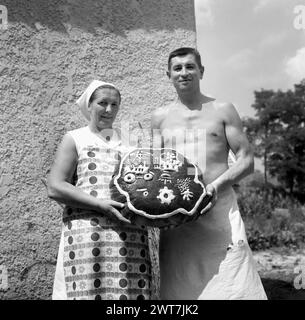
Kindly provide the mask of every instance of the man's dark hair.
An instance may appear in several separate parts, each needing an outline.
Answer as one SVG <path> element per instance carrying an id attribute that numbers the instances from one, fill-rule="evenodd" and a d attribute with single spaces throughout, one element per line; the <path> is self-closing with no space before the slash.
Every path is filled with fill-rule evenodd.
<path id="1" fill-rule="evenodd" d="M 198 65 L 200 69 L 201 69 L 205 68 L 202 65 L 201 61 L 201 57 L 197 49 L 189 47 L 182 47 L 173 51 L 169 54 L 168 63 L 168 70 L 170 70 L 172 57 L 173 58 L 177 56 L 184 56 L 188 54 L 193 54 L 195 57 L 196 62 Z"/>

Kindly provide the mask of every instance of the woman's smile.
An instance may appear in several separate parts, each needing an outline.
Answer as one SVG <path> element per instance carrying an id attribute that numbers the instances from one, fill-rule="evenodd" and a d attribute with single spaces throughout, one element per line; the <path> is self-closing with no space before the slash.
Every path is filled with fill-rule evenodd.
<path id="1" fill-rule="evenodd" d="M 110 128 L 115 119 L 119 109 L 120 101 L 120 97 L 116 89 L 110 88 L 103 88 L 98 90 L 95 96 L 95 99 L 91 102 L 89 106 L 89 110 L 91 117 L 91 127 L 100 130 L 106 128 Z"/>

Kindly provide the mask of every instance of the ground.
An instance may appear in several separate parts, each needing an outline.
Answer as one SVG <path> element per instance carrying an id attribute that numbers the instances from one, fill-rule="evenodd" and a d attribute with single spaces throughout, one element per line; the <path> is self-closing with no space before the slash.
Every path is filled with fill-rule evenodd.
<path id="1" fill-rule="evenodd" d="M 257 267 L 263 283 L 268 299 L 273 300 L 305 300 L 305 250 L 294 250 L 283 248 L 276 248 L 263 251 L 257 251 L 252 253 L 257 263 Z M 303 288 L 297 289 L 295 286 L 294 282 L 303 284 Z M 300 273 L 303 268 L 303 274 Z"/>
<path id="2" fill-rule="evenodd" d="M 253 256 L 257 264 L 257 268 L 262 280 L 262 282 L 269 300 L 305 300 L 305 248 L 297 250 L 284 247 L 280 247 L 262 251 L 253 251 Z M 158 248 L 157 241 L 159 233 L 158 229 L 151 228 L 149 238 L 151 242 L 151 246 L 152 250 L 151 255 L 153 267 L 152 269 L 154 273 L 153 278 L 153 298 L 158 299 L 159 272 L 158 263 Z M 296 289 L 294 283 L 297 276 L 303 280 L 303 289 Z M 300 277 L 300 272 L 295 268 L 303 269 L 303 273 Z M 300 283 L 301 280 L 296 282 Z"/>

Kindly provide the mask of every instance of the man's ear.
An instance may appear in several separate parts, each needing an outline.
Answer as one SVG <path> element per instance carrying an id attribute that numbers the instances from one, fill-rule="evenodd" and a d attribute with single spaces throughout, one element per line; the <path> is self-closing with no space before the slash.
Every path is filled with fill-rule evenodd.
<path id="1" fill-rule="evenodd" d="M 202 80 L 204 72 L 205 69 L 202 65 L 202 68 L 200 70 L 201 77 L 200 77 Z"/>
<path id="2" fill-rule="evenodd" d="M 170 71 L 166 71 L 166 73 L 169 79 L 170 79 Z"/>

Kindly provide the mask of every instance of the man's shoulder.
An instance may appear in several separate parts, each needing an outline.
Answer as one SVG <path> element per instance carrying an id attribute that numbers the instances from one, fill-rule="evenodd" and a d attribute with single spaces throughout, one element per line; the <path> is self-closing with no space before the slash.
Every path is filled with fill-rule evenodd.
<path id="1" fill-rule="evenodd" d="M 214 101 L 214 107 L 217 112 L 222 119 L 225 123 L 229 123 L 237 121 L 240 121 L 240 116 L 236 108 L 233 103 L 229 102 Z"/>
<path id="2" fill-rule="evenodd" d="M 161 107 L 160 107 L 156 109 L 155 110 L 154 112 L 158 114 L 161 113 L 159 114 L 165 113 L 167 112 L 177 104 L 176 102 L 173 102 L 166 104 Z"/>
<path id="3" fill-rule="evenodd" d="M 170 103 L 170 104 L 165 105 L 154 110 L 152 114 L 152 119 L 155 120 L 161 120 L 165 117 L 166 117 L 171 108 L 173 107 L 174 103 Z"/>
<path id="4" fill-rule="evenodd" d="M 215 99 L 213 102 L 212 102 L 215 108 L 216 109 L 222 111 L 227 111 L 233 108 L 235 109 L 235 108 L 233 104 L 234 103 L 229 102 L 225 102 L 221 101 Z"/>
<path id="5" fill-rule="evenodd" d="M 215 100 L 216 101 L 213 101 L 214 108 L 218 111 L 225 116 L 235 115 L 238 114 L 237 110 L 233 103 L 231 102 L 226 102 Z"/>

